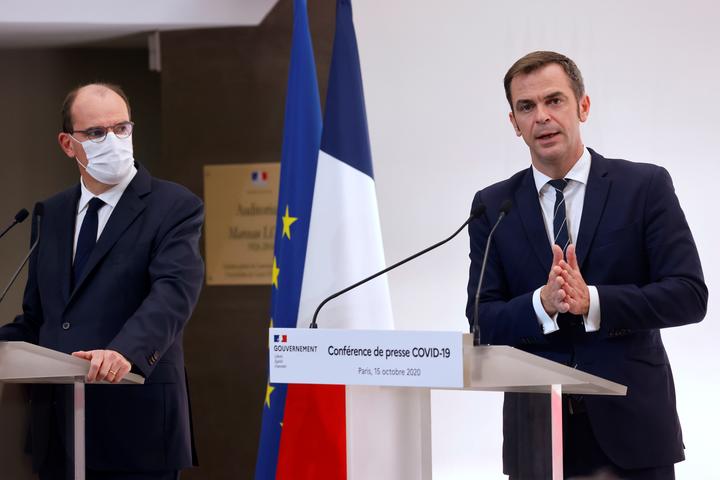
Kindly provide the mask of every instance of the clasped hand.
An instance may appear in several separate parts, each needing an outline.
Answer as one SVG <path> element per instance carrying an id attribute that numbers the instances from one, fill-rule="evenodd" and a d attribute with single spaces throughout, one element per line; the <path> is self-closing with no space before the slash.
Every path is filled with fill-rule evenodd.
<path id="1" fill-rule="evenodd" d="M 541 288 L 540 296 L 543 307 L 549 316 L 553 316 L 558 313 L 569 313 L 577 315 L 587 315 L 589 310 L 589 290 L 580 272 L 574 243 L 567 248 L 567 261 L 563 259 L 563 253 L 561 248 L 556 244 L 552 246 L 553 262 L 548 277 L 547 284 Z"/>

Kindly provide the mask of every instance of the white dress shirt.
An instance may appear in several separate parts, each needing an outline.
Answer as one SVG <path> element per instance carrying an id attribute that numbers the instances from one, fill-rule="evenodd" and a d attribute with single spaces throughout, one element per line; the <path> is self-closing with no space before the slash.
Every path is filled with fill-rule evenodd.
<path id="1" fill-rule="evenodd" d="M 591 165 L 591 157 L 588 150 L 584 149 L 582 155 L 565 177 L 568 183 L 563 192 L 565 202 L 568 233 L 571 243 L 576 244 L 583 209 L 585 192 Z M 552 179 L 532 166 L 534 180 L 550 245 L 554 244 L 553 218 L 556 193 L 554 188 L 546 183 Z M 596 286 L 588 286 L 590 301 L 588 314 L 583 317 L 585 332 L 593 332 L 600 329 L 600 306 L 598 292 Z M 533 305 L 538 321 L 541 325 L 545 334 L 549 334 L 558 330 L 557 319 L 557 313 L 551 318 L 543 308 L 540 296 L 541 286 L 533 294 Z"/>
<path id="2" fill-rule="evenodd" d="M 73 262 L 75 255 L 79 234 L 90 200 L 95 197 L 99 198 L 105 203 L 98 211 L 98 227 L 96 240 L 99 238 L 113 211 L 125 190 L 136 174 L 138 170 L 133 166 L 129 175 L 121 182 L 100 195 L 95 195 L 86 188 L 81 178 L 80 184 L 81 188 L 81 196 L 78 202 L 78 208 L 76 217 L 73 250 Z"/>

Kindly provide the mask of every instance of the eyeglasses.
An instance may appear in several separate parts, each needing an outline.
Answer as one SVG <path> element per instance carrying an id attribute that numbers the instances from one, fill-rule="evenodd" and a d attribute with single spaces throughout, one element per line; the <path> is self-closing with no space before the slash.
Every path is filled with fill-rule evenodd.
<path id="1" fill-rule="evenodd" d="M 74 130 L 70 133 L 74 134 L 77 133 L 81 133 L 87 136 L 89 140 L 95 143 L 100 143 L 104 141 L 107 135 L 108 131 L 112 130 L 116 137 L 122 139 L 127 138 L 132 134 L 134 126 L 134 122 L 128 121 L 126 122 L 121 122 L 115 125 L 108 127 L 93 127 L 83 130 Z"/>

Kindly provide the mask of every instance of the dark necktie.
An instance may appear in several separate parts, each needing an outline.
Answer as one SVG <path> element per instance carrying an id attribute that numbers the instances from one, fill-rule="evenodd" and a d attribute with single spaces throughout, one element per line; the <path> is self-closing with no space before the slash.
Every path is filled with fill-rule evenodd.
<path id="1" fill-rule="evenodd" d="M 568 181 L 564 179 L 555 179 L 548 182 L 555 190 L 556 194 L 553 219 L 554 243 L 559 245 L 564 253 L 570 241 L 568 230 L 565 199 L 563 192 L 568 183 Z"/>
<path id="2" fill-rule="evenodd" d="M 96 243 L 98 227 L 98 210 L 106 203 L 99 198 L 95 197 L 90 200 L 79 234 L 77 243 L 74 263 L 73 268 L 73 275 L 74 285 L 76 285 L 81 277 L 85 266 L 90 255 Z"/>

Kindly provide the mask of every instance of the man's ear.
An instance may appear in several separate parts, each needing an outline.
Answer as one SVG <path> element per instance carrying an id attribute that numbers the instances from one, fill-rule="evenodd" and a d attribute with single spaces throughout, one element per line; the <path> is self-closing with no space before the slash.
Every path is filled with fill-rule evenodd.
<path id="1" fill-rule="evenodd" d="M 57 138 L 59 143 L 60 147 L 63 151 L 68 157 L 72 158 L 76 157 L 74 142 L 70 135 L 70 134 L 63 132 L 59 133 Z"/>
<path id="2" fill-rule="evenodd" d="M 516 120 L 515 119 L 512 110 L 509 114 L 509 119 L 515 131 L 517 137 L 523 136 L 522 135 L 522 133 L 517 124 Z"/>
<path id="3" fill-rule="evenodd" d="M 580 101 L 578 107 L 578 114 L 580 122 L 585 122 L 589 116 L 590 104 L 590 99 L 588 95 L 584 95 Z"/>

